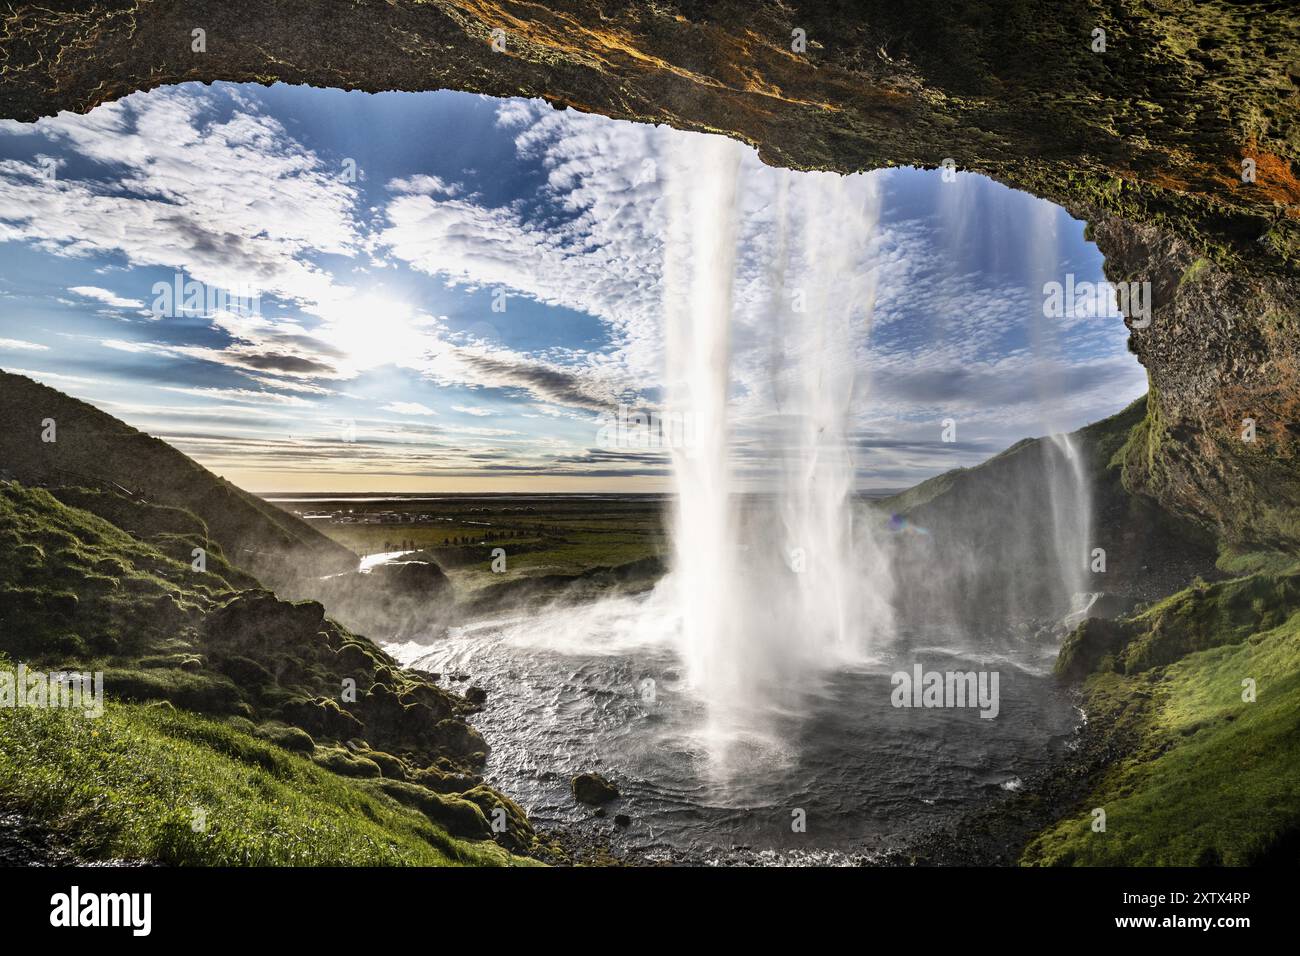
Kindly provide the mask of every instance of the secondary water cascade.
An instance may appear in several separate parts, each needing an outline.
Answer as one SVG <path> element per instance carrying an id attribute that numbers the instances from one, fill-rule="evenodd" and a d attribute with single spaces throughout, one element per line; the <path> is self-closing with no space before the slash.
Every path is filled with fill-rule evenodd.
<path id="1" fill-rule="evenodd" d="M 1038 307 L 1041 303 L 1032 297 L 1033 309 L 1028 327 L 1036 360 L 1035 375 L 1039 404 L 1047 418 L 1048 438 L 1043 444 L 1044 472 L 1055 557 L 1063 598 L 1073 613 L 1087 608 L 1089 593 L 1092 512 L 1091 491 L 1083 452 L 1075 437 L 1056 428 L 1051 410 L 1062 406 L 1056 372 L 1061 346 L 1061 319 L 1047 319 Z M 1045 289 L 1048 281 L 1060 281 L 1060 241 L 1057 233 L 1055 208 L 1041 198 L 1034 203 L 1024 238 L 1029 269 L 1031 290 Z M 1071 312 L 1070 319 L 1082 318 Z"/>

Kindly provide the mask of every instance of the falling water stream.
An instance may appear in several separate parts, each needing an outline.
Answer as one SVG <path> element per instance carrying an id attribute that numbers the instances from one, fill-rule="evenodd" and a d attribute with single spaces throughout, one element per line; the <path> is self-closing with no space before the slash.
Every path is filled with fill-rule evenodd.
<path id="1" fill-rule="evenodd" d="M 771 198 L 765 261 L 752 271 L 765 286 L 764 326 L 771 340 L 768 390 L 750 401 L 751 430 L 761 439 L 770 474 L 759 492 L 741 497 L 737 479 L 732 368 L 729 341 L 734 324 L 732 286 L 737 280 L 742 146 L 711 137 L 704 144 L 682 143 L 665 164 L 669 202 L 665 269 L 666 383 L 671 413 L 694 420 L 693 443 L 672 449 L 676 504 L 672 571 L 662 584 L 681 611 L 680 651 L 688 684 L 706 703 L 713 755 L 724 770 L 730 745 L 770 738 L 769 717 L 799 706 L 798 699 L 815 673 L 864 660 L 888 622 L 888 574 L 866 522 L 856 522 L 851 498 L 854 476 L 848 423 L 858 377 L 858 353 L 870 319 L 872 273 L 862 268 L 879 206 L 874 179 L 817 174 L 781 179 Z"/>
<path id="2" fill-rule="evenodd" d="M 471 622 L 435 642 L 390 647 L 400 661 L 441 673 L 466 673 L 488 692 L 488 707 L 474 720 L 493 746 L 487 776 L 524 804 L 538 823 L 594 828 L 645 852 L 735 853 L 736 846 L 808 859 L 886 846 L 960 809 L 1012 789 L 1063 750 L 1078 717 L 1048 676 L 1057 645 L 1023 628 L 925 627 L 892 619 L 889 548 L 879 532 L 880 517 L 855 497 L 851 410 L 870 395 L 864 353 L 874 299 L 869 253 L 879 206 L 875 177 L 775 172 L 744 163 L 744 147 L 718 137 L 679 137 L 664 154 L 664 409 L 691 423 L 671 453 L 676 494 L 670 571 L 645 593 Z M 997 670 L 1001 675 L 1001 710 L 997 720 L 982 720 L 974 709 L 908 710 L 891 706 L 891 673 L 919 662 L 939 670 Z M 1081 590 L 1088 515 L 1081 458 L 1068 437 L 1045 443 L 1058 554 L 1067 592 Z M 622 830 L 572 801 L 569 776 L 592 769 L 617 781 L 631 824 Z M 737 287 L 757 283 L 765 306 L 752 315 L 737 307 Z M 736 341 L 758 338 L 764 374 L 755 376 L 752 346 L 741 364 Z M 802 832 L 790 824 L 800 812 L 808 823 Z"/>

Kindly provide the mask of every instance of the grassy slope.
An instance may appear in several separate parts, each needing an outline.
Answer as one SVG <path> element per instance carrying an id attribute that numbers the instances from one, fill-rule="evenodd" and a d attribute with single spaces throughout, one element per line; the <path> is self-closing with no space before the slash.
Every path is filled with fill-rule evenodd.
<path id="1" fill-rule="evenodd" d="M 368 783 L 335 775 L 302 758 L 210 719 L 160 706 L 110 704 L 102 718 L 92 719 L 64 711 L 0 709 L 0 800 L 35 820 L 56 828 L 83 859 L 146 859 L 170 865 L 496 865 L 525 862 L 489 841 L 469 842 L 453 838 L 418 812 L 394 801 Z"/>
<path id="2" fill-rule="evenodd" d="M 1296 606 L 1300 579 L 1293 556 L 1289 569 L 1185 589 L 1121 625 L 1120 649 L 1102 657 L 1083 687 L 1089 717 L 1116 735 L 1132 735 L 1126 755 L 1111 766 L 1076 811 L 1039 834 L 1024 850 L 1022 863 L 1053 865 L 1240 865 L 1295 860 L 1300 823 L 1300 609 Z M 1106 832 L 1091 830 L 1093 808 L 1106 810 Z M 1243 702 L 1243 679 L 1256 681 L 1257 700 Z M 1082 630 L 1062 650 L 1062 662 L 1069 661 Z"/>
<path id="3" fill-rule="evenodd" d="M 282 571 L 287 566 L 340 572 L 355 567 L 356 556 L 303 521 L 221 479 L 164 442 L 143 433 L 92 406 L 25 377 L 0 371 L 0 467 L 25 484 L 49 483 L 106 487 L 115 485 L 160 504 L 186 509 L 199 517 L 212 540 L 219 543 L 231 560 L 255 573 Z M 57 423 L 57 441 L 42 442 L 42 422 L 49 417 Z"/>
<path id="4" fill-rule="evenodd" d="M 88 720 L 61 713 L 0 709 L 0 803 L 57 830 L 87 858 L 126 856 L 167 862 L 360 863 L 502 862 L 510 855 L 490 841 L 485 817 L 503 799 L 461 771 L 461 752 L 483 744 L 456 719 L 428 728 L 457 704 L 455 699 L 400 672 L 374 645 L 321 618 L 319 605 L 281 603 L 264 591 L 238 591 L 247 577 L 213 552 L 203 573 L 159 550 L 188 519 L 171 511 L 115 502 L 154 535 L 138 537 L 43 490 L 0 481 L 0 654 L 42 670 L 103 670 L 111 705 L 102 719 Z M 301 720 L 344 715 L 339 707 L 310 706 L 313 699 L 331 702 L 344 675 L 356 678 L 361 695 L 345 728 L 334 731 Z M 215 827 L 201 840 L 176 824 L 180 807 L 205 806 Z M 532 839 L 521 811 L 507 803 L 511 848 L 527 847 Z M 337 745 L 349 733 L 381 747 L 353 758 Z M 131 704 L 127 701 L 165 701 L 185 711 Z M 89 492 L 60 489 L 60 496 L 80 501 Z M 449 831 L 481 842 L 452 840 Z"/>

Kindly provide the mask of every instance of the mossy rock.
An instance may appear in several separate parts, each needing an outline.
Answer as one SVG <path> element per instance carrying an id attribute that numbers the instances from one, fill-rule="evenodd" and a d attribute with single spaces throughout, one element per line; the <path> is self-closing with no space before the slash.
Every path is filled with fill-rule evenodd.
<path id="1" fill-rule="evenodd" d="M 365 727 L 358 719 L 330 698 L 293 699 L 280 707 L 280 717 L 286 722 L 303 728 L 315 737 L 339 740 L 361 734 Z"/>
<path id="2" fill-rule="evenodd" d="M 402 759 L 386 752 L 366 749 L 356 754 L 372 761 L 380 767 L 382 774 L 385 778 L 405 781 L 409 779 L 410 775 L 406 765 Z"/>
<path id="3" fill-rule="evenodd" d="M 232 655 L 215 659 L 213 663 L 215 668 L 229 677 L 239 685 L 251 688 L 269 687 L 276 683 L 275 677 L 262 663 L 241 655 Z"/>
<path id="4" fill-rule="evenodd" d="M 574 797 L 578 802 L 590 805 L 597 805 L 617 799 L 620 794 L 617 787 L 600 774 L 592 773 L 582 773 L 573 777 L 571 781 L 571 787 Z"/>
<path id="5" fill-rule="evenodd" d="M 317 750 L 312 759 L 317 765 L 342 776 L 364 778 L 379 778 L 382 774 L 379 765 L 372 760 L 355 755 L 341 748 L 333 748 L 326 750 Z"/>
<path id="6" fill-rule="evenodd" d="M 315 743 L 310 734 L 300 728 L 276 724 L 265 724 L 256 729 L 256 735 L 281 748 L 291 752 L 309 755 L 315 751 Z"/>
<path id="7" fill-rule="evenodd" d="M 1097 669 L 1104 658 L 1112 658 L 1120 652 L 1129 639 L 1133 629 L 1117 621 L 1101 618 L 1087 618 L 1067 637 L 1060 650 L 1054 669 L 1055 675 L 1060 679 L 1073 682 L 1082 680 Z"/>
<path id="8" fill-rule="evenodd" d="M 490 787 L 481 784 L 460 795 L 463 800 L 471 802 L 478 806 L 488 821 L 494 838 L 506 848 L 516 852 L 529 851 L 536 839 L 536 835 L 523 810 L 514 802 Z"/>
<path id="9" fill-rule="evenodd" d="M 493 833 L 491 825 L 480 807 L 474 802 L 457 797 L 435 793 L 423 787 L 397 780 L 380 780 L 377 785 L 380 790 L 400 803 L 418 809 L 434 823 L 444 828 L 453 836 L 465 839 L 492 839 Z"/>
<path id="10" fill-rule="evenodd" d="M 445 794 L 462 793 L 473 788 L 482 782 L 482 778 L 476 775 L 460 773 L 443 769 L 434 765 L 411 774 L 411 781 L 436 792 Z"/>

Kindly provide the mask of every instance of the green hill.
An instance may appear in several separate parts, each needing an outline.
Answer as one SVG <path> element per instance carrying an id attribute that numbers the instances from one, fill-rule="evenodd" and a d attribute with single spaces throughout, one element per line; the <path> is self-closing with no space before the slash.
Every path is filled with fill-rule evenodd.
<path id="1" fill-rule="evenodd" d="M 124 498 L 188 511 L 202 522 L 202 530 L 233 561 L 275 588 L 292 583 L 296 578 L 354 570 L 357 556 L 308 524 L 215 475 L 164 442 L 143 433 L 95 407 L 25 377 L 0 371 L 0 474 L 29 486 L 75 486 L 116 493 Z M 55 422 L 54 441 L 41 440 L 47 419 Z M 95 501 L 86 499 L 80 505 L 95 511 Z M 124 518 L 119 509 L 109 519 Z"/>
<path id="2" fill-rule="evenodd" d="M 1060 614 L 1070 605 L 1060 580 L 1042 572 L 1059 564 L 1055 541 L 1055 514 L 1048 477 L 1051 467 L 1062 467 L 1048 438 L 1025 439 L 975 467 L 953 469 L 893 496 L 874 502 L 874 506 L 914 533 L 900 536 L 894 553 L 897 598 L 903 608 L 922 614 L 941 608 L 962 619 Z M 1115 415 L 1074 432 L 1070 436 L 1080 456 L 1093 511 L 1090 538 L 1079 562 L 1096 546 L 1106 551 L 1106 571 L 1089 577 L 1087 589 L 1104 593 L 1106 606 L 1123 610 L 1138 602 L 1154 600 L 1186 585 L 1199 574 L 1215 574 L 1216 545 L 1210 536 L 1195 525 L 1167 512 L 1149 498 L 1128 492 L 1123 484 L 1123 449 L 1145 419 L 1145 396 Z"/>
<path id="3" fill-rule="evenodd" d="M 0 706 L 0 808 L 51 831 L 83 859 L 133 858 L 169 863 L 435 864 L 520 862 L 518 854 L 549 855 L 554 848 L 534 833 L 523 811 L 479 776 L 489 746 L 468 721 L 476 706 L 424 676 L 406 671 L 372 642 L 331 619 L 318 601 L 286 601 L 262 587 L 259 572 L 299 560 L 314 572 L 329 568 L 355 569 L 356 557 L 307 526 L 210 474 L 182 454 L 83 403 L 15 375 L 0 376 L 3 476 L 0 480 L 0 694 L 13 693 L 19 664 L 36 673 L 100 673 L 107 702 L 101 717 L 51 708 Z M 41 420 L 57 421 L 57 442 L 40 441 Z M 205 563 L 192 560 L 195 547 L 205 549 Z"/>

